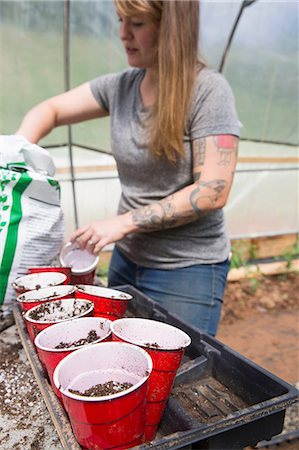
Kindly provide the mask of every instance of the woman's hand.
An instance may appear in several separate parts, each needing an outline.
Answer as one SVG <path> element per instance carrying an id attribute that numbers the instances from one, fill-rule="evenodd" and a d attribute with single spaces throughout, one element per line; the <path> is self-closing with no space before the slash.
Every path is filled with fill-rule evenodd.
<path id="1" fill-rule="evenodd" d="M 103 247 L 111 243 L 113 243 L 121 239 L 131 231 L 133 231 L 131 215 L 129 212 L 112 218 L 95 221 L 80 228 L 73 233 L 71 237 L 71 242 L 77 242 L 81 249 L 86 249 L 92 253 L 97 254 L 101 251 Z"/>

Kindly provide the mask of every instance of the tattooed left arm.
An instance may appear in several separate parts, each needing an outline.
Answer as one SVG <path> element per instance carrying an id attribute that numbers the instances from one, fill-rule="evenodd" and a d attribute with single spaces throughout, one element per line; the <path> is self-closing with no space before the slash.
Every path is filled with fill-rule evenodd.
<path id="1" fill-rule="evenodd" d="M 176 227 L 194 221 L 208 212 L 223 207 L 227 200 L 231 186 L 237 161 L 238 138 L 231 135 L 222 135 L 220 136 L 210 136 L 193 141 L 192 145 L 193 157 L 193 183 L 165 198 L 160 201 L 109 219 L 97 221 L 82 227 L 73 233 L 71 240 L 78 242 L 81 248 L 86 248 L 97 254 L 105 245 L 113 243 L 134 232 L 147 232 Z"/>
<path id="2" fill-rule="evenodd" d="M 192 145 L 193 159 L 193 171 L 194 183 L 166 198 L 157 203 L 132 211 L 132 221 L 136 227 L 135 231 L 151 231 L 166 228 L 172 228 L 195 220 L 199 217 L 214 209 L 222 208 L 226 203 L 232 183 L 237 160 L 238 146 L 238 138 L 231 135 L 217 135 L 203 138 L 193 141 Z"/>
<path id="3" fill-rule="evenodd" d="M 193 141 L 193 168 L 194 184 L 191 190 L 190 197 L 190 202 L 194 211 L 199 216 L 203 213 L 212 209 L 217 209 L 225 206 L 231 188 L 237 162 L 239 139 L 232 135 L 217 135 L 203 138 Z"/>

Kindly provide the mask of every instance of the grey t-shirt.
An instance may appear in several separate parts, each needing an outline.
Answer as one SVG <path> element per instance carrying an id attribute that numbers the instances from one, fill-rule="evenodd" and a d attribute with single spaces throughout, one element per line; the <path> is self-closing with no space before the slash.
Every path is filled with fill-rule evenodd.
<path id="1" fill-rule="evenodd" d="M 150 109 L 143 106 L 140 94 L 140 84 L 145 72 L 141 69 L 129 69 L 117 74 L 109 74 L 90 81 L 91 90 L 99 104 L 109 112 L 111 119 L 111 143 L 112 153 L 115 158 L 122 188 L 122 193 L 119 205 L 119 214 L 156 202 L 188 185 L 193 183 L 191 141 L 196 139 L 211 135 L 224 134 L 239 135 L 239 125 L 232 92 L 225 78 L 215 71 L 206 68 L 201 70 L 196 80 L 187 127 L 184 138 L 186 157 L 178 160 L 175 164 L 168 162 L 166 158 L 158 159 L 150 152 L 147 146 L 149 132 L 146 126 L 146 122 Z M 132 233 L 117 243 L 118 248 L 131 260 L 140 266 L 166 269 L 179 268 L 201 263 L 215 263 L 223 261 L 228 257 L 230 248 L 222 210 L 216 210 L 193 222 L 179 227 L 144 233 Z"/>

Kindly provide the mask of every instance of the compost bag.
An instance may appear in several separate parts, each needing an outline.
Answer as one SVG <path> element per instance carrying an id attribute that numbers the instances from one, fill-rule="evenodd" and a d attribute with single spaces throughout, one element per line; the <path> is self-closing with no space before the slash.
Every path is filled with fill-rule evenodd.
<path id="1" fill-rule="evenodd" d="M 60 203 L 60 186 L 58 181 L 54 179 L 55 167 L 52 159 L 48 151 L 37 145 L 30 143 L 23 137 L 14 135 L 8 136 L 0 136 L 0 272 L 0 306 L 4 303 L 9 305 L 16 297 L 11 283 L 18 277 L 27 274 L 28 266 L 35 266 L 50 265 L 57 261 L 63 242 L 64 232 L 64 223 L 63 214 Z"/>

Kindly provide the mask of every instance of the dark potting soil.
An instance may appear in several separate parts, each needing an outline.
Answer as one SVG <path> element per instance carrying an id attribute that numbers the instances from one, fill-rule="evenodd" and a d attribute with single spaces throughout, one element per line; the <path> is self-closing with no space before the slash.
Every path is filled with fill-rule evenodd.
<path id="1" fill-rule="evenodd" d="M 157 349 L 161 348 L 159 344 L 156 342 L 153 343 L 149 342 L 147 343 L 144 344 L 144 345 L 149 348 Z"/>
<path id="2" fill-rule="evenodd" d="M 50 301 L 51 299 L 55 299 L 57 296 L 58 295 L 57 292 L 52 292 L 54 293 L 48 296 L 43 298 L 42 300 L 45 300 Z M 30 302 L 33 300 L 29 299 L 26 299 L 26 298 L 25 294 L 24 294 L 20 296 L 19 299 L 24 302 Z M 38 290 L 37 287 L 36 290 Z M 39 288 L 41 288 L 40 286 Z M 36 301 L 35 299 L 34 301 Z"/>
<path id="3" fill-rule="evenodd" d="M 77 395 L 91 397 L 95 397 L 111 395 L 115 394 L 128 389 L 133 386 L 133 384 L 128 382 L 120 383 L 112 380 L 105 383 L 95 385 L 88 389 L 82 392 L 81 392 L 77 390 L 69 389 L 69 392 Z"/>
<path id="4" fill-rule="evenodd" d="M 29 316 L 32 320 L 37 320 L 35 321 L 43 320 L 48 315 L 57 314 L 57 317 L 51 319 L 51 321 L 55 319 L 60 320 L 63 318 L 69 318 L 74 317 L 88 310 L 90 306 L 87 302 L 81 303 L 74 301 L 74 305 L 73 310 L 67 313 L 64 309 L 61 301 L 59 300 L 54 302 L 46 303 L 41 304 L 38 308 L 30 311 Z"/>
<path id="5" fill-rule="evenodd" d="M 96 330 L 90 330 L 86 338 L 81 338 L 76 341 L 70 342 L 60 342 L 56 347 L 55 345 L 55 349 L 62 349 L 67 348 L 76 347 L 88 344 L 93 342 L 100 338 L 101 337 L 97 335 Z"/>
<path id="6" fill-rule="evenodd" d="M 38 290 L 42 288 L 43 287 L 39 284 L 38 284 L 32 289 Z M 22 285 L 18 285 L 18 288 L 23 290 L 27 290 L 28 288 Z M 48 286 L 50 287 L 54 285 L 50 284 Z"/>

